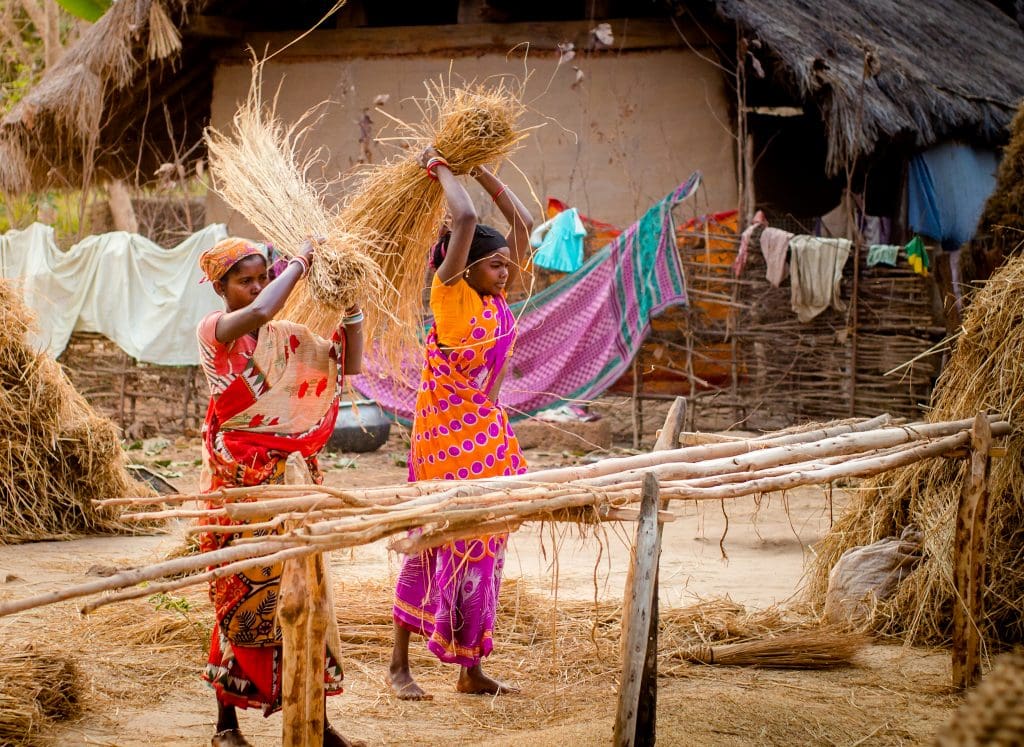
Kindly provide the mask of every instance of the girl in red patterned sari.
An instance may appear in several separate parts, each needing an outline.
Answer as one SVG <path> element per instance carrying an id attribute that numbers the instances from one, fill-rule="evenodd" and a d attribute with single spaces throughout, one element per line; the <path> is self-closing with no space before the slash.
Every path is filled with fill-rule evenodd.
<path id="1" fill-rule="evenodd" d="M 359 373 L 362 351 L 361 311 L 350 308 L 330 341 L 319 337 L 303 326 L 285 321 L 272 321 L 300 279 L 308 272 L 314 245 L 308 241 L 275 279 L 269 281 L 266 257 L 258 247 L 242 239 L 228 238 L 203 254 L 199 261 L 207 279 L 226 303 L 226 311 L 211 313 L 200 322 L 197 332 L 202 364 L 212 395 L 203 429 L 203 470 L 200 489 L 205 492 L 225 487 L 283 483 L 287 456 L 296 451 L 303 457 L 315 482 L 323 481 L 316 457 L 333 431 L 343 375 Z M 217 694 L 218 718 L 212 747 L 243 747 L 250 744 L 238 729 L 236 707 L 262 706 L 267 716 L 281 707 L 281 632 L 275 616 L 282 564 L 245 571 L 211 582 L 210 593 L 216 616 L 205 677 Z M 341 693 L 342 672 L 335 653 L 328 649 L 324 691 L 329 695 Z M 209 533 L 199 536 L 203 551 L 219 549 L 235 538 L 252 535 L 241 527 L 236 534 Z M 335 747 L 350 744 L 325 721 L 324 745 Z M 219 524 L 233 524 L 225 518 Z"/>
<path id="2" fill-rule="evenodd" d="M 433 249 L 432 265 L 435 270 L 429 301 L 435 320 L 426 342 L 426 358 L 415 408 L 409 464 L 410 480 L 459 479 L 525 473 L 526 464 L 503 407 L 497 404 L 502 378 L 512 351 L 516 323 L 504 296 L 511 268 L 518 266 L 527 249 L 532 221 L 524 205 L 488 169 L 477 169 L 474 175 L 512 226 L 507 236 L 478 223 L 469 195 L 437 151 L 429 147 L 421 157 L 421 166 L 444 187 L 452 228 Z M 395 642 L 388 681 L 399 699 L 430 699 L 412 677 L 407 656 L 411 632 L 425 636 L 428 648 L 443 662 L 461 665 L 456 689 L 463 693 L 498 694 L 515 690 L 483 673 L 481 662 L 493 649 L 493 632 L 507 533 L 456 541 L 405 559 L 398 580 L 394 604 Z"/>

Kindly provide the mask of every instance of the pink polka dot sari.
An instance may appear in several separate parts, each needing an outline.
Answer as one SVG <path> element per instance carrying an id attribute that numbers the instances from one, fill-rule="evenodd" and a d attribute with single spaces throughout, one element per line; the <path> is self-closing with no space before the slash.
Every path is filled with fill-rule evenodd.
<path id="1" fill-rule="evenodd" d="M 435 281 L 430 303 L 437 318 L 450 318 L 451 305 L 457 305 L 463 316 L 462 323 L 440 331 L 436 323 L 428 335 L 424 367 L 416 403 L 409 463 L 410 480 L 479 478 L 523 473 L 528 468 L 505 412 L 491 396 L 511 353 L 515 335 L 515 319 L 503 296 L 480 296 L 459 279 L 455 287 L 446 287 Z M 507 533 L 454 542 L 405 559 L 398 579 L 394 609 L 396 623 L 427 638 L 427 647 L 442 661 L 469 667 L 477 664 L 493 650 L 493 633 L 507 537 Z M 439 334 L 449 344 L 441 345 Z"/>

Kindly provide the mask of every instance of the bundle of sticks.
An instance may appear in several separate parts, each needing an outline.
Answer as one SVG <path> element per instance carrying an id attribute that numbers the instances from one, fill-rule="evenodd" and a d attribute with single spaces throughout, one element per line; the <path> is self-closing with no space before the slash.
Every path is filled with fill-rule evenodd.
<path id="1" fill-rule="evenodd" d="M 180 518 L 229 519 L 246 525 L 246 531 L 275 530 L 280 533 L 238 538 L 225 548 L 135 569 L 60 591 L 0 604 L 0 616 L 54 602 L 120 590 L 85 603 L 83 612 L 113 602 L 198 584 L 249 568 L 398 536 L 391 549 L 410 554 L 460 538 L 513 530 L 526 521 L 562 521 L 582 524 L 636 519 L 643 475 L 650 472 L 658 479 L 663 500 L 719 500 L 871 475 L 964 449 L 969 443 L 972 420 L 893 426 L 885 415 L 871 419 L 828 424 L 811 430 L 778 432 L 751 439 L 739 439 L 599 461 L 590 465 L 555 468 L 522 475 L 466 481 L 434 481 L 345 490 L 306 485 L 280 485 L 224 489 L 212 493 L 161 497 L 170 509 L 123 514 L 122 519 L 140 521 Z M 153 506 L 153 498 L 121 498 L 98 502 L 105 507 Z M 238 526 L 196 526 L 190 531 L 238 533 Z M 1005 436 L 1011 429 L 1007 422 L 991 418 L 993 436 Z M 172 505 L 204 500 L 212 508 L 176 508 Z M 661 511 L 660 520 L 672 520 L 672 514 Z"/>

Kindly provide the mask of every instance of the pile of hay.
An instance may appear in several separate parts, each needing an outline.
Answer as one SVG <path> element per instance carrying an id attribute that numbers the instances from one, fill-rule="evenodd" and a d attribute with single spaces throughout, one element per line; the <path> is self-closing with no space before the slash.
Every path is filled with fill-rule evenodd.
<path id="1" fill-rule="evenodd" d="M 1005 257 L 1015 253 L 1024 245 L 1024 103 L 1023 101 L 1011 125 L 1011 138 L 1004 151 L 997 173 L 995 189 L 986 202 L 974 239 L 969 244 L 969 251 L 963 253 L 964 278 L 969 281 L 988 278 Z"/>
<path id="2" fill-rule="evenodd" d="M 0 660 L 0 745 L 34 743 L 44 729 L 56 722 L 74 716 L 79 710 L 79 674 L 71 659 L 34 650 L 30 647 L 19 651 L 5 651 Z"/>
<path id="3" fill-rule="evenodd" d="M 1024 307 L 1024 257 L 1014 257 L 973 296 L 953 353 L 934 390 L 929 420 L 938 421 L 970 418 L 980 411 L 996 413 L 1015 427 L 1005 441 L 1007 455 L 992 462 L 989 519 L 988 572 L 984 593 L 985 616 L 981 628 L 987 643 L 998 646 L 1024 641 L 1024 573 L 1020 570 L 1024 549 Z M 808 592 L 813 603 L 823 606 L 829 571 L 845 550 L 898 534 L 910 523 L 920 528 L 924 533 L 923 561 L 901 584 L 895 596 L 879 605 L 873 622 L 879 631 L 923 643 L 945 643 L 949 640 L 954 599 L 953 570 L 953 536 L 958 501 L 968 471 L 967 459 L 932 459 L 864 481 L 854 502 L 816 549 L 818 553 L 810 575 Z"/>
<path id="4" fill-rule="evenodd" d="M 154 494 L 148 487 L 131 479 L 124 468 L 124 458 L 115 424 L 97 414 L 74 388 L 57 362 L 32 348 L 28 340 L 32 317 L 16 289 L 0 280 L 0 430 L 5 436 L 0 442 L 0 544 L 64 538 L 77 533 L 127 531 L 110 513 L 102 513 L 93 508 L 91 500 L 121 496 Z"/>
<path id="5" fill-rule="evenodd" d="M 435 241 L 444 213 L 444 196 L 438 183 L 430 179 L 415 160 L 425 147 L 435 144 L 457 175 L 465 175 L 476 166 L 497 164 L 506 159 L 528 133 L 516 126 L 525 109 L 517 93 L 504 85 L 456 87 L 442 80 L 428 83 L 425 98 L 415 100 L 423 119 L 415 124 L 396 121 L 405 152 L 381 164 L 370 165 L 352 176 L 340 209 L 327 209 L 323 199 L 332 184 L 311 177 L 311 168 L 322 161 L 320 151 L 300 158 L 300 143 L 315 121 L 315 107 L 290 127 L 275 119 L 274 102 L 267 106 L 262 99 L 262 63 L 256 62 L 248 97 L 234 117 L 231 133 L 208 130 L 206 138 L 216 191 L 282 252 L 293 253 L 307 236 L 326 236 L 327 244 L 318 249 L 308 283 L 299 284 L 281 315 L 326 336 L 336 327 L 345 307 L 358 301 L 369 312 L 365 333 L 397 361 L 402 351 L 416 346 L 422 318 L 422 290 L 429 249 Z"/>

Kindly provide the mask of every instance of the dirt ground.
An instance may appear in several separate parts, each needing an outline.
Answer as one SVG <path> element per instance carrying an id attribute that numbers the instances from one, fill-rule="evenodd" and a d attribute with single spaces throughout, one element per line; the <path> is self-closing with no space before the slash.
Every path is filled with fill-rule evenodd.
<path id="1" fill-rule="evenodd" d="M 432 702 L 406 703 L 395 700 L 386 688 L 387 592 L 398 570 L 398 558 L 381 543 L 331 555 L 333 577 L 343 590 L 338 603 L 357 606 L 375 599 L 376 632 L 346 654 L 346 694 L 329 700 L 328 717 L 345 732 L 375 745 L 450 744 L 531 745 L 602 744 L 611 740 L 617 686 L 615 657 L 606 646 L 593 654 L 603 662 L 561 678 L 530 675 L 539 659 L 555 665 L 572 642 L 503 647 L 500 628 L 487 671 L 522 688 L 522 694 L 496 698 L 457 695 L 452 688 L 454 669 L 432 660 L 414 638 L 414 666 L 423 683 L 436 697 Z M 661 674 L 658 699 L 658 742 L 669 745 L 894 745 L 930 743 L 958 701 L 949 689 L 949 654 L 890 645 L 871 645 L 857 656 L 856 666 L 828 672 L 789 672 L 696 666 Z M 113 624 L 79 619 L 71 602 L 0 620 L 0 642 L 12 647 L 27 641 L 74 656 L 82 671 L 82 715 L 44 735 L 43 743 L 58 745 L 208 745 L 215 714 L 213 694 L 198 678 L 205 651 L 193 632 L 178 644 L 144 644 L 119 641 Z M 702 505 L 673 506 L 680 518 L 666 526 L 660 570 L 660 598 L 663 609 L 724 596 L 753 610 L 787 602 L 797 589 L 812 546 L 849 496 L 836 490 L 831 503 L 821 489 L 802 489 L 786 495 Z M 505 571 L 506 589 L 527 589 L 544 609 L 579 601 L 622 599 L 632 525 L 608 525 L 601 536 L 580 537 L 578 531 L 545 525 L 524 527 L 513 536 Z M 28 595 L 91 579 L 99 566 L 130 567 L 156 561 L 182 544 L 180 527 L 163 536 L 86 538 L 67 542 L 0 547 L 0 598 Z M 400 482 L 405 478 L 404 447 L 397 432 L 381 451 L 362 455 L 328 454 L 323 461 L 328 485 L 350 486 Z M 130 453 L 186 492 L 197 487 L 198 440 L 148 441 Z M 242 728 L 256 747 L 279 744 L 280 718 L 242 712 Z M 567 463 L 585 456 L 531 450 L 526 455 L 533 467 Z M 196 629 L 204 627 L 211 614 L 201 588 L 183 594 L 193 605 Z"/>

